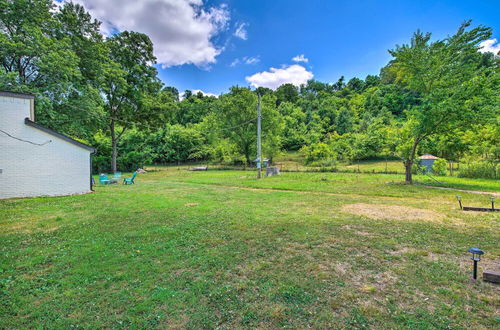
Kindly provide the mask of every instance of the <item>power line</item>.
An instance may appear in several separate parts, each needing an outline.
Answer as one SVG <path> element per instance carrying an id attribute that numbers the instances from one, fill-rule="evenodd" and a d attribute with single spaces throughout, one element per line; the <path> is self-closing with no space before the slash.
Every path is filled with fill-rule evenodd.
<path id="1" fill-rule="evenodd" d="M 222 130 L 228 130 L 240 127 L 249 123 L 258 119 L 258 117 L 254 117 L 256 118 L 253 118 L 242 123 L 235 126 L 223 128 L 219 128 Z"/>
<path id="2" fill-rule="evenodd" d="M 114 117 L 110 117 L 106 119 L 109 119 L 114 120 L 125 123 L 130 124 L 136 125 L 138 126 L 142 126 L 151 129 L 157 129 L 160 127 L 153 127 L 145 124 L 133 122 L 120 119 Z"/>
<path id="3" fill-rule="evenodd" d="M 43 143 L 37 143 L 27 140 L 26 140 L 13 136 L 10 134 L 0 129 L 0 131 L 9 137 L 19 141 L 27 143 L 38 146 L 42 146 L 52 142 L 52 140 L 49 140 Z"/>
<path id="4" fill-rule="evenodd" d="M 134 122 L 116 118 L 117 117 L 101 117 L 92 115 L 87 112 L 84 112 L 86 117 L 88 117 L 83 120 L 115 120 L 123 123 L 132 124 L 134 125 L 146 127 L 150 129 L 158 129 L 158 127 L 153 127 L 145 124 L 139 123 Z M 69 107 L 77 110 L 81 110 L 81 108 L 69 103 L 67 104 L 61 104 L 58 106 L 65 107 Z M 70 122 L 74 122 L 74 120 L 61 121 L 57 119 L 54 120 L 60 123 L 65 124 Z M 51 118 L 52 122 L 54 119 Z"/>
<path id="5" fill-rule="evenodd" d="M 84 119 L 110 120 L 114 120 L 120 122 L 133 125 L 145 127 L 154 130 L 159 128 L 160 127 L 155 127 L 144 124 L 117 118 L 115 117 L 100 117 L 91 115 L 87 112 L 85 112 L 86 118 Z M 258 119 L 258 117 L 255 117 L 240 124 L 230 127 L 220 128 L 220 130 L 229 130 L 240 127 Z M 69 107 L 75 109 L 81 110 L 81 108 L 71 104 L 65 104 L 60 106 L 65 107 Z M 60 121 L 62 120 L 55 119 L 59 124 L 65 124 L 70 122 L 74 122 L 74 120 Z M 54 119 L 51 119 L 53 122 L 54 120 Z"/>

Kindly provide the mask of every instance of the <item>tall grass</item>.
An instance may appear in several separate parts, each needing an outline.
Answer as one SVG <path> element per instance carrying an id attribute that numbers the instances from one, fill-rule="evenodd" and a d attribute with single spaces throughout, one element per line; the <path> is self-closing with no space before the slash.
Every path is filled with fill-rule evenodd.
<path id="1" fill-rule="evenodd" d="M 495 162 L 473 162 L 466 164 L 462 165 L 458 173 L 458 177 L 474 178 L 495 179 L 500 179 L 500 170 L 498 164 Z"/>

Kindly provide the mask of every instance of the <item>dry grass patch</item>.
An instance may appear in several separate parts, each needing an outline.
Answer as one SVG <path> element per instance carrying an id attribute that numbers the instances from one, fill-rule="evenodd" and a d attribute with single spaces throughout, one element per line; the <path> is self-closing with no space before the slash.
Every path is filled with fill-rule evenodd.
<path id="1" fill-rule="evenodd" d="M 347 204 L 342 207 L 342 211 L 344 212 L 362 216 L 372 219 L 378 220 L 382 219 L 403 220 L 414 220 L 437 221 L 444 219 L 444 215 L 435 211 L 406 206 L 383 204 L 374 204 L 357 203 L 353 204 Z"/>
<path id="2" fill-rule="evenodd" d="M 482 256 L 481 261 L 478 263 L 479 273 L 481 277 L 484 270 L 500 271 L 500 257 L 494 256 Z M 458 261 L 456 261 L 460 264 L 460 268 L 466 272 L 470 272 L 472 268 L 472 260 L 470 259 L 470 255 L 464 253 L 465 256 L 457 257 Z M 495 285 L 499 293 L 500 293 L 500 285 Z M 435 258 L 435 260 L 443 260 L 441 259 Z"/>
<path id="3" fill-rule="evenodd" d="M 12 223 L 6 226 L 2 229 L 6 232 L 13 233 L 32 234 L 36 232 L 41 232 L 50 233 L 57 230 L 61 227 L 49 221 L 53 219 L 57 219 L 57 217 L 53 216 L 55 217 L 42 218 L 34 220 L 29 220 L 22 222 Z"/>
<path id="4" fill-rule="evenodd" d="M 411 247 L 398 247 L 398 249 L 387 252 L 392 255 L 401 256 L 409 254 L 414 254 L 418 252 L 419 250 L 415 248 Z"/>

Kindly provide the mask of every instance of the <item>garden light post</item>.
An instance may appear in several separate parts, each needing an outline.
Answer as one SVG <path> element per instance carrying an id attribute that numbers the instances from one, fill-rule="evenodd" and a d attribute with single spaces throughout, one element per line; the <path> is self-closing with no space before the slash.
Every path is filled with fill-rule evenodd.
<path id="1" fill-rule="evenodd" d="M 472 253 L 472 257 L 471 260 L 473 260 L 473 279 L 476 280 L 477 278 L 477 264 L 480 260 L 480 256 L 484 254 L 484 253 L 481 249 L 477 248 L 470 248 L 468 251 Z"/>
<path id="2" fill-rule="evenodd" d="M 460 207 L 460 209 L 463 209 L 461 200 L 462 200 L 461 196 L 459 196 L 457 195 L 456 197 L 459 203 Z"/>
<path id="3" fill-rule="evenodd" d="M 495 204 L 494 206 L 495 201 L 495 197 L 493 196 L 491 196 L 490 199 L 491 200 L 492 210 L 495 210 Z"/>

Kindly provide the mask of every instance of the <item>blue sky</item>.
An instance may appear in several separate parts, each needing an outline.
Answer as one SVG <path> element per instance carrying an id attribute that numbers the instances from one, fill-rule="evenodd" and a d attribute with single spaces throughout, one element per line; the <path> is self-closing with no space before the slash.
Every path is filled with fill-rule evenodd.
<path id="1" fill-rule="evenodd" d="M 153 39 L 159 61 L 158 68 L 160 77 L 166 85 L 173 86 L 182 91 L 188 89 L 217 94 L 227 91 L 231 85 L 250 86 L 262 85 L 272 87 L 283 81 L 295 82 L 312 77 L 323 82 L 334 82 L 342 75 L 348 79 L 355 76 L 363 78 L 368 74 L 377 74 L 390 58 L 387 50 L 399 44 L 408 42 L 415 29 L 432 32 L 434 38 L 443 38 L 455 32 L 462 21 L 471 18 L 475 25 L 482 24 L 493 28 L 493 38 L 500 39 L 500 1 L 321 1 L 269 0 L 265 1 L 205 0 L 153 0 L 149 1 L 125 0 L 76 0 L 81 3 L 97 18 L 104 22 L 103 33 L 115 29 L 119 30 L 128 29 L 146 33 Z M 292 61 L 297 55 L 303 55 L 302 61 Z"/>

